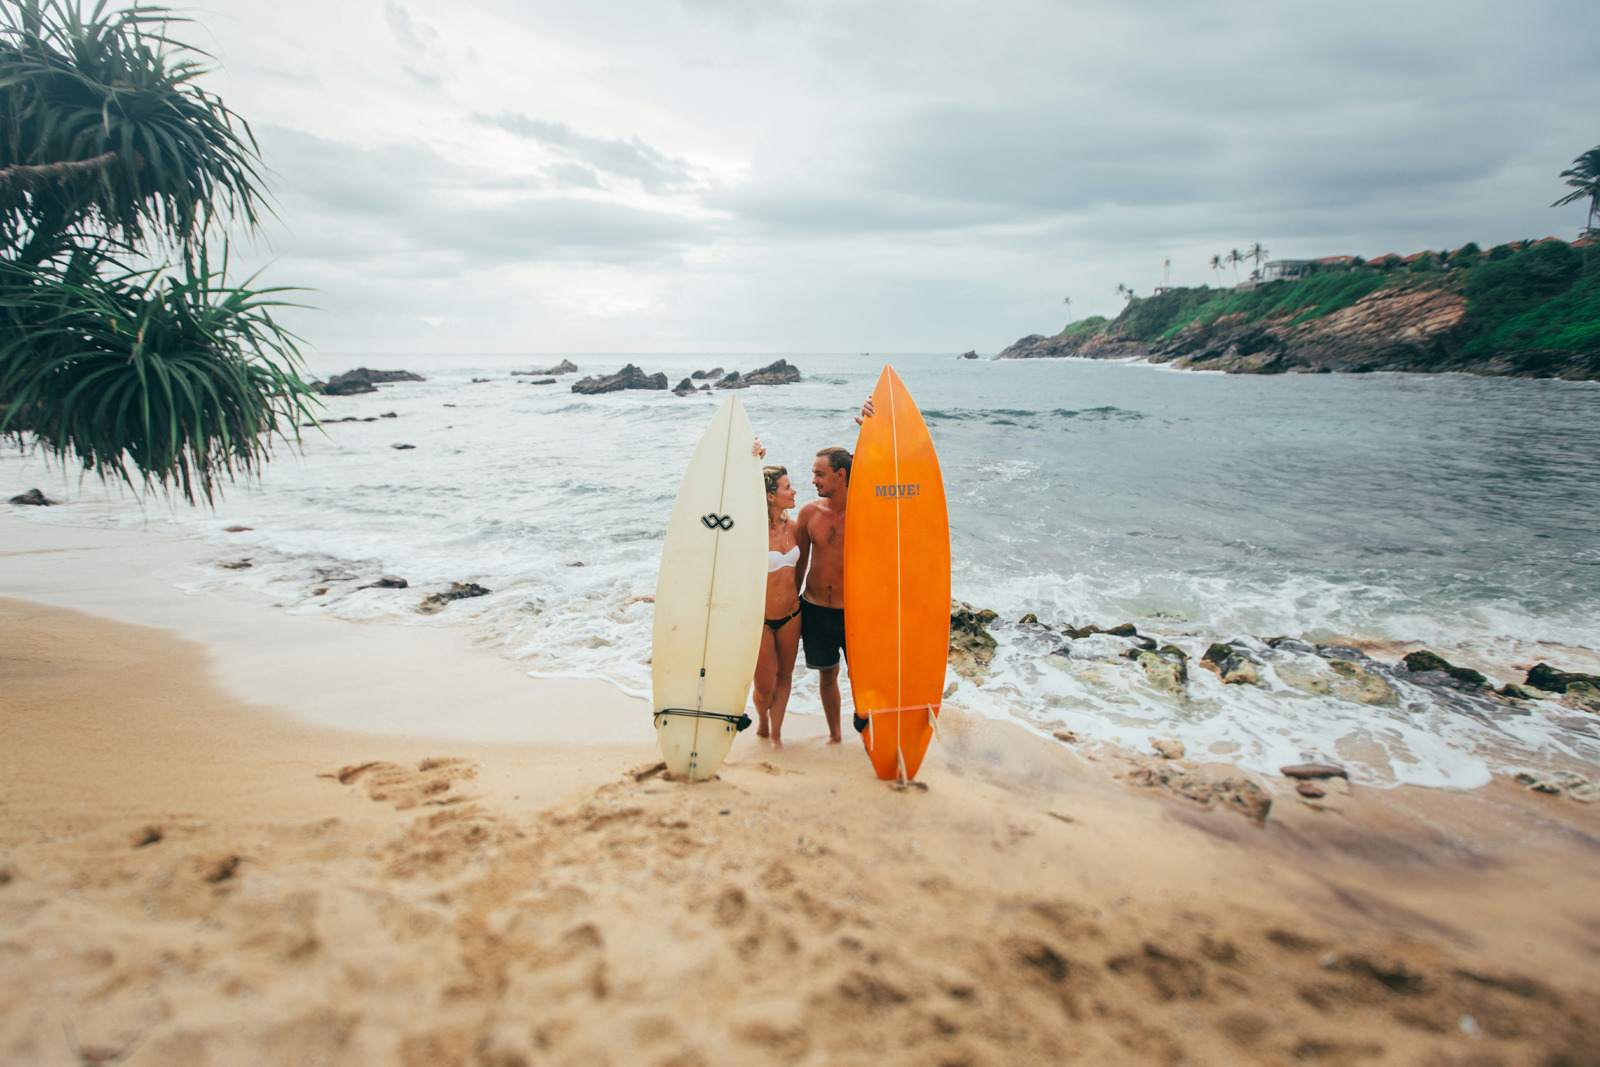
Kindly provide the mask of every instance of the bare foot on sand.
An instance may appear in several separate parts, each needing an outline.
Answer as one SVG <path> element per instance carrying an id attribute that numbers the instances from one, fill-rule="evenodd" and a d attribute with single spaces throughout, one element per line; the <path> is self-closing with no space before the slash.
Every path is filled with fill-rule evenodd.
<path id="1" fill-rule="evenodd" d="M 831 734 L 827 742 L 826 743 L 830 745 L 838 744 L 842 743 L 842 737 L 838 734 Z"/>
<path id="2" fill-rule="evenodd" d="M 781 750 L 784 746 L 780 737 L 776 735 L 771 737 L 771 748 L 774 750 Z"/>
<path id="3" fill-rule="evenodd" d="M 758 712 L 759 718 L 758 730 L 756 736 L 760 738 L 765 738 L 769 737 L 770 730 L 768 714 Z"/>

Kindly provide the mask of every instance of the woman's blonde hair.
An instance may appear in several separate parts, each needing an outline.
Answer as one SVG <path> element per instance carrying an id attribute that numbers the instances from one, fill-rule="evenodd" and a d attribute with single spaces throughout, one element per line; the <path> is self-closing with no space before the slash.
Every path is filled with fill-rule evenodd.
<path id="1" fill-rule="evenodd" d="M 778 492 L 779 479 L 787 475 L 787 468 L 783 466 L 770 465 L 762 467 L 766 493 L 771 494 Z M 788 522 L 788 515 L 786 511 L 779 511 L 778 522 Z M 769 507 L 769 529 L 775 528 L 777 524 L 771 517 L 771 512 Z"/>

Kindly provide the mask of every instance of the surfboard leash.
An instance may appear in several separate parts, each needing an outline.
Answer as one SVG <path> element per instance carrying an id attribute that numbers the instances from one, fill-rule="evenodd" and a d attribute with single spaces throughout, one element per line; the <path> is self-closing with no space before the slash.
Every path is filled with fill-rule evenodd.
<path id="1" fill-rule="evenodd" d="M 665 708 L 653 714 L 653 725 L 659 730 L 661 716 L 671 714 L 680 715 L 685 717 L 720 720 L 724 721 L 735 726 L 737 731 L 742 731 L 750 726 L 753 720 L 746 714 L 732 715 L 695 709 L 671 708 Z"/>

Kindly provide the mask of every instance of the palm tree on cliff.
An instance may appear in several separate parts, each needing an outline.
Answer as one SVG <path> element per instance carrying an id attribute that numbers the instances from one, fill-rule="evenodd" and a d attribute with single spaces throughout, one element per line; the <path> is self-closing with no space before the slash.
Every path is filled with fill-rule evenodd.
<path id="1" fill-rule="evenodd" d="M 1254 261 L 1256 265 L 1256 271 L 1259 275 L 1262 263 L 1270 253 L 1258 240 L 1252 246 L 1247 252 L 1245 257 Z"/>
<path id="2" fill-rule="evenodd" d="M 1588 199 L 1589 203 L 1585 233 L 1587 239 L 1584 249 L 1584 265 L 1587 269 L 1589 250 L 1595 239 L 1595 218 L 1600 209 L 1600 146 L 1596 146 L 1573 160 L 1574 166 L 1562 172 L 1561 176 L 1574 191 L 1556 201 L 1552 207 Z"/>
<path id="3" fill-rule="evenodd" d="M 1233 266 L 1235 270 L 1237 285 L 1239 278 L 1238 267 L 1247 257 L 1236 248 L 1231 250 L 1226 257 L 1225 262 Z"/>
<path id="4" fill-rule="evenodd" d="M 1129 287 L 1123 283 L 1119 283 L 1116 287 L 1115 291 L 1127 301 L 1130 302 L 1135 292 Z"/>
<path id="5" fill-rule="evenodd" d="M 1220 274 L 1225 264 L 1222 256 L 1218 254 L 1212 257 L 1209 265 L 1213 270 L 1217 277 L 1218 283 L 1220 289 Z"/>

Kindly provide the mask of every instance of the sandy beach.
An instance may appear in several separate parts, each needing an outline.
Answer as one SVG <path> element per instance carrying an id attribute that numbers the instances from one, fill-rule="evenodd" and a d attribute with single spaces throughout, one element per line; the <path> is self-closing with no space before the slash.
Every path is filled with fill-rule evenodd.
<path id="1" fill-rule="evenodd" d="M 273 606 L 178 592 L 161 575 L 189 549 L 159 535 L 48 526 L 0 515 L 0 1062 L 18 1063 L 533 1065 L 538 1064 L 1600 1064 L 1600 806 L 1530 792 L 1502 778 L 1473 793 L 1330 783 L 1325 798 L 1306 800 L 1287 778 L 1252 778 L 1271 806 L 1261 821 L 1225 802 L 1203 806 L 1159 787 L 1161 757 L 1053 741 L 953 710 L 912 788 L 877 782 L 857 745 L 826 746 L 817 716 L 795 716 L 781 753 L 744 733 L 718 780 L 694 786 L 662 780 L 645 705 L 600 682 L 532 679 L 449 630 L 294 617 Z M 1232 767 L 1174 762 L 1188 777 L 1249 779 Z"/>

